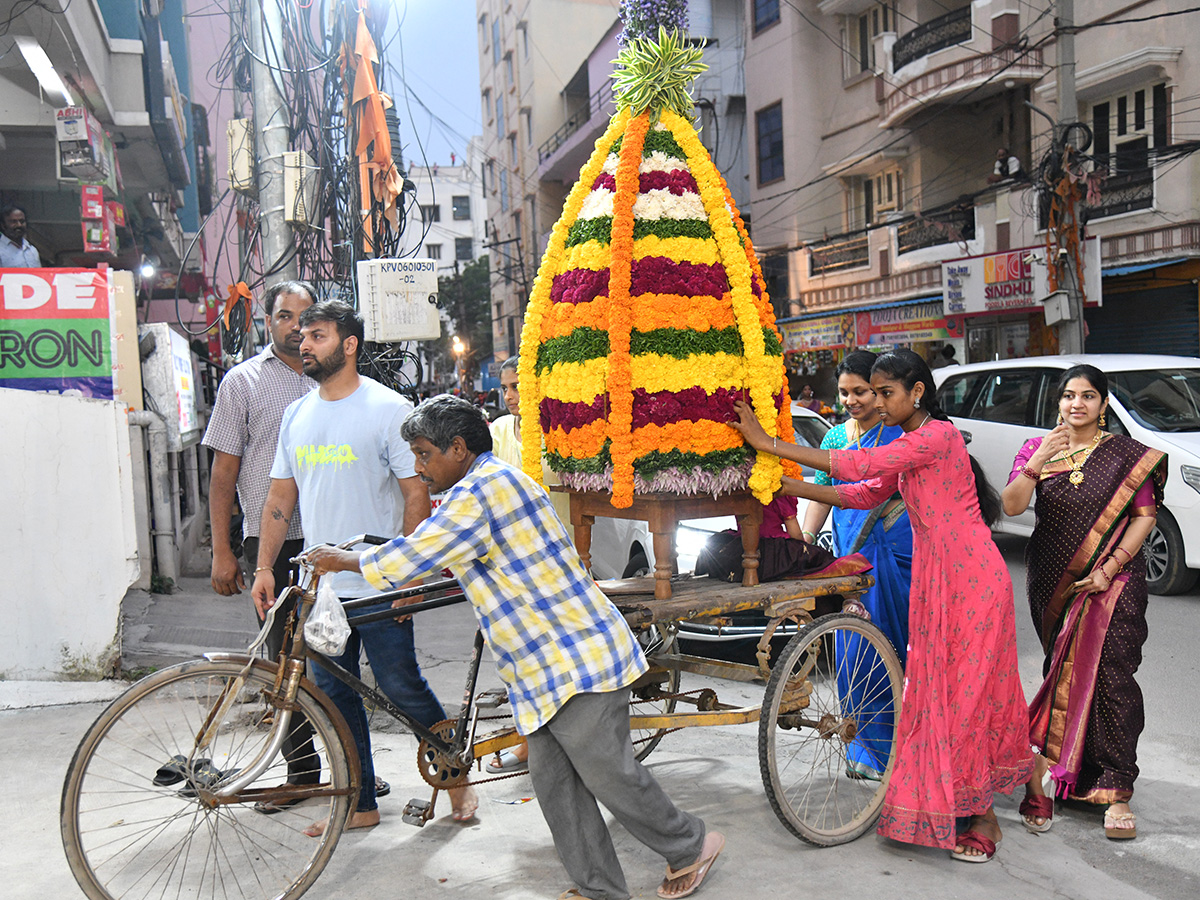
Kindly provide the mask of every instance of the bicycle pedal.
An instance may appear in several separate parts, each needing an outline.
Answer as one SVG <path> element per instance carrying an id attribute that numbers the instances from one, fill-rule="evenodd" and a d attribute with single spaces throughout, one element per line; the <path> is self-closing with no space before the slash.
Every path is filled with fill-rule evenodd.
<path id="1" fill-rule="evenodd" d="M 503 689 L 491 689 L 481 692 L 477 697 L 475 703 L 476 707 L 489 709 L 496 708 L 504 703 L 508 702 L 508 693 Z"/>
<path id="2" fill-rule="evenodd" d="M 430 802 L 412 798 L 405 807 L 402 816 L 402 821 L 408 824 L 423 827 L 430 817 Z"/>

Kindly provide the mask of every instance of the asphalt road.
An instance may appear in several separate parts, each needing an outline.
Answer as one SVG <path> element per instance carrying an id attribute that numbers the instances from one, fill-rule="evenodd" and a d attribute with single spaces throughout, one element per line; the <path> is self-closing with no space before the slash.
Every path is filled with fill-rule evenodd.
<path id="1" fill-rule="evenodd" d="M 1016 796 L 996 804 L 1006 836 L 993 863 L 968 867 L 948 860 L 946 852 L 897 844 L 871 834 L 841 847 L 819 849 L 796 840 L 779 824 L 762 793 L 756 725 L 686 730 L 668 735 L 647 762 L 675 801 L 727 835 L 727 850 L 697 896 L 757 900 L 779 897 L 1000 898 L 1190 899 L 1200 895 L 1200 652 L 1200 592 L 1180 597 L 1153 597 L 1150 609 L 1151 635 L 1140 680 L 1147 699 L 1147 728 L 1140 743 L 1142 772 L 1133 806 L 1139 814 L 1139 839 L 1119 844 L 1103 839 L 1100 814 L 1085 808 L 1060 809 L 1051 833 L 1032 836 L 1019 826 Z M 380 729 L 375 737 L 376 769 L 394 784 L 392 796 L 381 800 L 382 825 L 344 836 L 328 868 L 306 897 L 329 899 L 380 897 L 451 900 L 486 897 L 520 900 L 555 897 L 568 886 L 526 777 L 482 785 L 478 820 L 464 827 L 450 822 L 444 797 L 437 819 L 421 830 L 400 822 L 403 800 L 429 794 L 415 771 L 415 741 L 406 734 Z M 0 847 L 5 898 L 82 897 L 67 867 L 58 834 L 58 806 L 63 776 L 78 739 L 103 706 L 96 702 L 0 711 L 0 801 L 10 823 Z M 418 621 L 418 642 L 425 673 L 444 701 L 453 704 L 461 693 L 472 624 L 469 609 L 460 606 L 425 614 Z M 1040 659 L 1025 603 L 1021 540 L 1001 539 L 1016 588 L 1022 675 L 1029 696 L 1040 676 Z M 246 629 L 248 622 L 230 623 L 230 610 L 249 612 L 240 599 L 219 602 L 198 583 L 192 596 L 175 596 L 158 604 L 160 620 L 176 602 L 198 628 L 207 610 L 212 631 Z M 613 835 L 634 897 L 652 898 L 663 862 L 615 824 Z M 713 683 L 726 702 L 759 703 L 761 687 Z M 131 633 L 154 636 L 153 614 L 146 624 L 131 623 Z M 702 680 L 688 676 L 683 689 L 705 686 Z M 485 663 L 486 686 L 499 682 Z"/>

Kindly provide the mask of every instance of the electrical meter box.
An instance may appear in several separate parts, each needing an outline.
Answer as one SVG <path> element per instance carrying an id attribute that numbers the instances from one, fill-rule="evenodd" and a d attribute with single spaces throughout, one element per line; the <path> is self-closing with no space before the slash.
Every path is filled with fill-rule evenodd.
<path id="1" fill-rule="evenodd" d="M 257 185 L 255 181 L 254 162 L 254 143 L 250 118 L 231 119 L 227 123 L 228 157 L 228 173 L 231 187 L 234 191 L 249 196 L 257 196 Z"/>
<path id="2" fill-rule="evenodd" d="M 359 310 L 364 320 L 366 341 L 391 342 L 434 340 L 441 336 L 441 325 L 437 305 L 437 261 L 430 259 L 370 259 L 357 262 Z"/>
<path id="3" fill-rule="evenodd" d="M 203 430 L 197 407 L 197 388 L 192 354 L 188 339 L 164 323 L 141 324 L 138 329 L 139 345 L 143 358 L 141 368 L 143 388 L 148 399 L 147 407 L 161 416 L 167 427 L 168 450 L 176 452 L 193 445 L 201 439 Z"/>
<path id="4" fill-rule="evenodd" d="M 306 226 L 312 223 L 315 211 L 316 191 L 319 171 L 305 151 L 288 151 L 283 154 L 284 168 L 284 216 L 286 221 L 295 225 Z"/>

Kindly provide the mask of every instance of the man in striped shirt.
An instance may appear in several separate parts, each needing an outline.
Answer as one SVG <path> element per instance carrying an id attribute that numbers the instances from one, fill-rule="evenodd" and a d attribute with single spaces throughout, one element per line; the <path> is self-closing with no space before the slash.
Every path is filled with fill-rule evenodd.
<path id="1" fill-rule="evenodd" d="M 372 585 L 385 590 L 449 567 L 470 600 L 509 693 L 518 731 L 528 738 L 530 774 L 561 860 L 578 887 L 573 896 L 601 900 L 626 900 L 630 895 L 597 801 L 602 802 L 629 831 L 667 860 L 669 869 L 658 895 L 667 898 L 689 895 L 702 882 L 725 843 L 719 832 L 706 833 L 703 821 L 677 808 L 646 769 L 635 760 L 629 729 L 629 686 L 649 668 L 628 625 L 587 573 L 545 491 L 526 475 L 492 456 L 492 440 L 484 413 L 463 399 L 444 395 L 423 402 L 404 423 L 400 432 L 415 453 L 415 471 L 432 493 L 449 492 L 434 514 L 409 535 L 360 553 L 321 547 L 310 554 L 318 572 L 360 571 Z"/>

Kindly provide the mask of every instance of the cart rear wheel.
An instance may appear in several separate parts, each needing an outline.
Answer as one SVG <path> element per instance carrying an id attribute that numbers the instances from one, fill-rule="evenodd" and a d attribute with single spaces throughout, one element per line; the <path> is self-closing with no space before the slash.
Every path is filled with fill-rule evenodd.
<path id="1" fill-rule="evenodd" d="M 676 705 L 675 695 L 679 690 L 681 674 L 677 668 L 660 669 L 661 678 L 649 687 L 636 689 L 631 692 L 631 713 L 643 715 L 668 714 L 674 712 Z M 678 642 L 674 625 L 657 624 L 637 633 L 638 641 L 654 670 L 653 656 L 660 653 L 671 654 L 678 653 Z M 636 760 L 641 761 L 648 757 L 668 731 L 664 729 L 631 729 Z"/>
<path id="2" fill-rule="evenodd" d="M 851 841 L 869 829 L 877 819 L 893 764 L 896 726 L 901 700 L 903 675 L 897 654 L 883 633 L 868 621 L 854 615 L 834 614 L 804 625 L 787 645 L 771 672 L 760 721 L 759 738 L 760 767 L 767 796 L 780 821 L 795 835 L 817 845 L 830 846 Z"/>
<path id="3" fill-rule="evenodd" d="M 337 711 L 302 688 L 296 702 L 312 726 L 314 747 L 323 767 L 313 791 L 340 791 L 337 795 L 315 796 L 272 816 L 257 812 L 250 800 L 226 804 L 207 802 L 204 795 L 256 758 L 268 745 L 272 730 L 267 717 L 276 713 L 261 694 L 273 686 L 275 670 L 257 661 L 247 673 L 243 662 L 198 660 L 163 669 L 135 684 L 103 712 L 82 740 L 69 767 L 61 804 L 61 829 L 68 861 L 78 883 L 90 900 L 173 900 L 185 897 L 236 897 L 240 900 L 293 900 L 313 883 L 330 858 L 357 793 L 356 777 L 333 718 Z M 288 766 L 280 755 L 250 788 L 274 787 L 288 781 Z M 302 834 L 306 825 L 325 817 L 330 823 L 318 840 Z M 197 734 L 212 733 L 204 747 L 197 746 Z"/>

